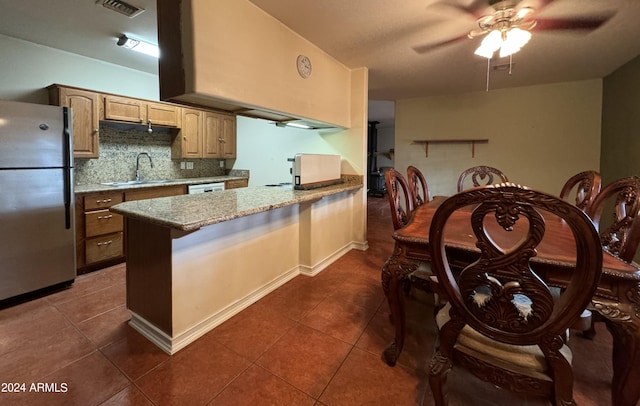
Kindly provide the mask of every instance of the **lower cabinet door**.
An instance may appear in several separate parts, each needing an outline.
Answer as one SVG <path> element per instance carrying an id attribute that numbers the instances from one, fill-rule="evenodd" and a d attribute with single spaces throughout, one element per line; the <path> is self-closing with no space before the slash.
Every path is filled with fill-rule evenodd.
<path id="1" fill-rule="evenodd" d="M 123 255 L 123 232 L 116 232 L 118 233 L 109 234 L 97 237 L 86 239 L 85 244 L 86 263 L 89 264 L 113 258 L 119 257 Z"/>

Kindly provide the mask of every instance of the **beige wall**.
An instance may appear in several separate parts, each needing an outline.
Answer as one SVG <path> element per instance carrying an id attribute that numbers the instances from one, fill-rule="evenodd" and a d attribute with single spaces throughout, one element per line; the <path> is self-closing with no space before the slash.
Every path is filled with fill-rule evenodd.
<path id="1" fill-rule="evenodd" d="M 458 176 L 466 168 L 477 165 L 489 165 L 501 169 L 513 182 L 552 193 L 558 193 L 566 179 L 581 170 L 600 168 L 600 140 L 602 97 L 602 80 L 590 80 L 447 96 L 396 100 L 395 143 L 395 168 L 403 172 L 409 164 L 416 166 L 425 174 L 431 195 L 449 195 L 455 192 Z M 424 145 L 413 144 L 412 140 L 449 139 L 489 139 L 488 143 L 476 144 L 473 158 L 471 144 L 430 144 L 427 158 Z"/>
<path id="2" fill-rule="evenodd" d="M 159 41 L 164 52 L 170 54 L 171 58 L 160 61 L 161 98 L 176 98 L 214 106 L 219 101 L 227 103 L 279 112 L 301 118 L 307 118 L 344 127 L 350 127 L 350 70 L 320 49 L 247 0 L 190 0 L 181 2 L 180 17 L 177 9 L 167 0 L 159 2 Z M 304 80 L 297 72 L 297 55 L 308 55 L 312 64 L 312 75 Z M 183 37 L 181 42 L 174 41 L 177 29 Z M 179 89 L 174 86 L 182 80 L 185 89 Z M 182 58 L 182 67 L 174 62 L 176 58 Z M 170 30 L 161 29 L 163 25 L 170 25 Z"/>
<path id="3" fill-rule="evenodd" d="M 603 90 L 602 137 L 601 173 L 605 184 L 620 178 L 633 175 L 640 175 L 640 57 L 635 58 L 604 79 Z"/>

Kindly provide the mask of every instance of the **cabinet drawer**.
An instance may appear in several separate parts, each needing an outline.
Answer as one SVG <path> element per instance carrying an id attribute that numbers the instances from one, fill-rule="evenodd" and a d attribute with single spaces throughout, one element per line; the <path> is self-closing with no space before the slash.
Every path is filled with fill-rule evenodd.
<path id="1" fill-rule="evenodd" d="M 248 186 L 248 179 L 241 179 L 237 180 L 230 180 L 225 182 L 225 189 L 230 189 L 246 187 Z"/>
<path id="2" fill-rule="evenodd" d="M 123 254 L 123 232 L 118 232 L 98 237 L 90 238 L 85 241 L 85 247 L 86 263 L 88 264 L 122 256 Z"/>
<path id="3" fill-rule="evenodd" d="M 149 188 L 133 189 L 125 191 L 125 200 L 128 201 L 148 199 L 162 197 L 174 196 L 179 195 L 185 194 L 185 186 L 181 185 L 173 185 L 171 186 L 165 186 L 157 188 Z"/>
<path id="4" fill-rule="evenodd" d="M 123 195 L 120 191 L 120 193 L 113 193 L 93 194 L 84 196 L 84 209 L 87 210 L 103 209 L 108 208 L 113 205 L 123 202 Z"/>
<path id="5" fill-rule="evenodd" d="M 85 234 L 87 238 L 116 232 L 123 230 L 123 219 L 121 215 L 113 213 L 106 209 L 105 210 L 101 210 L 85 213 Z"/>

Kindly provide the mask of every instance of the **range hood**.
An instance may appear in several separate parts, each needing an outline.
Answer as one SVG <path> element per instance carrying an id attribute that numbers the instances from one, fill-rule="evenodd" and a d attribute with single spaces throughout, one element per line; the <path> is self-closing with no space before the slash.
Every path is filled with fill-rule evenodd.
<path id="1" fill-rule="evenodd" d="M 301 118 L 297 118 L 274 112 L 257 109 L 242 108 L 232 111 L 238 115 L 254 118 L 264 119 L 272 122 L 279 127 L 288 127 L 313 130 L 341 130 L 344 128 L 333 125 L 313 120 Z"/>
<path id="2" fill-rule="evenodd" d="M 344 127 L 306 118 L 298 117 L 275 111 L 262 108 L 244 106 L 240 104 L 211 97 L 191 94 L 170 98 L 166 101 L 177 103 L 182 105 L 211 108 L 236 114 L 236 115 L 267 120 L 279 127 L 290 127 L 314 130 L 325 130 L 340 131 L 346 129 Z"/>

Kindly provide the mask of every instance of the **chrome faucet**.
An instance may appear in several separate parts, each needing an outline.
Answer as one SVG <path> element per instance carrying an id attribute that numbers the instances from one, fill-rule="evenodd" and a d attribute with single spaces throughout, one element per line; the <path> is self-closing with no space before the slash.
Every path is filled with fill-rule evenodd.
<path id="1" fill-rule="evenodd" d="M 140 181 L 140 177 L 139 168 L 140 157 L 144 155 L 148 157 L 150 164 L 151 168 L 153 168 L 154 167 L 152 159 L 150 155 L 146 152 L 142 152 L 138 154 L 136 160 L 136 181 Z"/>

